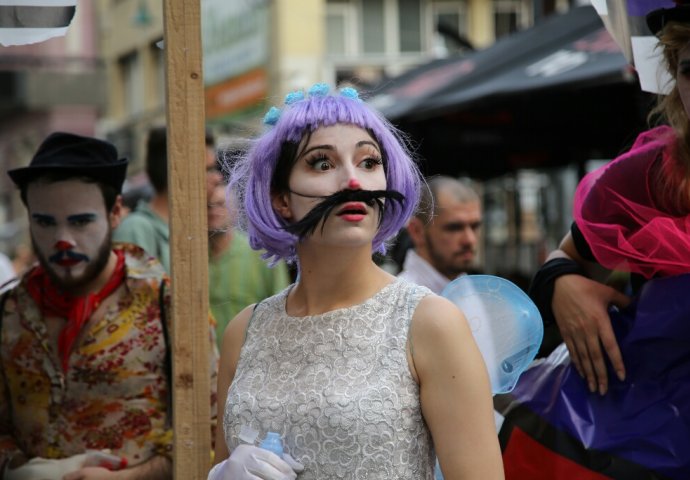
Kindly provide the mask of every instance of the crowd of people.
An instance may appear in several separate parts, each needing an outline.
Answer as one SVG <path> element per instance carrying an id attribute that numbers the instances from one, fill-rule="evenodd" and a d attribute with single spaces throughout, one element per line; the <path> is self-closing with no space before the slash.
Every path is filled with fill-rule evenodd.
<path id="1" fill-rule="evenodd" d="M 441 293 L 457 277 L 480 272 L 477 259 L 482 223 L 481 198 L 466 181 L 443 176 L 424 179 L 403 135 L 352 88 L 334 89 L 322 83 L 287 95 L 284 104 L 266 112 L 264 133 L 222 155 L 211 132 L 206 134 L 206 180 L 209 258 L 209 338 L 213 459 L 208 480 L 296 479 L 431 479 L 442 474 L 444 479 L 601 479 L 690 478 L 690 403 L 686 290 L 690 268 L 690 73 L 690 5 L 680 4 L 648 14 L 648 26 L 657 35 L 673 85 L 650 116 L 660 122 L 640 135 L 630 150 L 583 178 L 576 191 L 571 229 L 533 277 L 529 292 L 557 341 L 523 375 L 513 392 L 492 397 L 486 367 L 465 314 Z M 122 195 L 128 164 L 108 141 L 66 132 L 52 132 L 41 143 L 27 166 L 7 171 L 26 209 L 34 264 L 13 269 L 0 290 L 0 479 L 172 479 L 172 390 L 170 334 L 170 278 L 166 130 L 162 127 L 149 131 L 145 167 L 153 191 L 127 214 Z M 396 273 L 379 264 L 395 239 L 409 242 Z M 612 271 L 631 274 L 626 294 L 605 283 Z M 263 439 L 278 440 L 270 450 Z"/>

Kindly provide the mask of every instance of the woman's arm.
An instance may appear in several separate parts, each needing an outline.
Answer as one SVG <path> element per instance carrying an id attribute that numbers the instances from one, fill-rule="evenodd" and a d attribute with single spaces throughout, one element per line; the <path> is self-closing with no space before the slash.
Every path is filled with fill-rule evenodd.
<path id="1" fill-rule="evenodd" d="M 423 415 L 431 432 L 443 475 L 446 480 L 472 479 L 504 479 L 502 459 L 494 422 L 492 395 L 485 364 L 463 314 L 454 304 L 442 297 L 431 295 L 421 301 L 413 317 L 409 340 L 409 349 L 411 369 L 420 386 L 420 395 Z"/>
<path id="2" fill-rule="evenodd" d="M 218 425 L 216 431 L 214 465 L 228 458 L 229 454 L 226 443 L 223 423 L 225 406 L 228 390 L 232 382 L 234 377 L 242 346 L 244 343 L 246 330 L 254 308 L 254 304 L 239 312 L 228 325 L 225 330 L 222 341 L 217 386 L 218 404 Z"/>

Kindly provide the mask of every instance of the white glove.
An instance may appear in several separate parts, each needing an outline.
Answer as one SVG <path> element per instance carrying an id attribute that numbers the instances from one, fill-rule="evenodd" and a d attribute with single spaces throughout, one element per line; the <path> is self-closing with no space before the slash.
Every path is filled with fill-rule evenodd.
<path id="1" fill-rule="evenodd" d="M 304 469 L 303 465 L 296 461 L 288 454 L 284 454 L 282 459 L 274 453 L 252 445 L 242 444 L 235 449 L 229 458 L 214 466 L 209 473 L 207 480 L 295 480 L 298 473 Z"/>
<path id="2" fill-rule="evenodd" d="M 86 457 L 86 454 L 81 454 L 64 459 L 47 459 L 40 457 L 33 458 L 23 465 L 15 469 L 7 469 L 4 478 L 6 480 L 61 480 L 65 474 L 69 473 L 81 467 Z"/>
<path id="3" fill-rule="evenodd" d="M 62 480 L 63 476 L 67 474 L 75 471 L 85 466 L 98 466 L 112 470 L 122 468 L 127 464 L 122 459 L 104 452 L 94 450 L 90 450 L 85 453 L 79 454 L 63 459 L 47 459 L 40 457 L 33 458 L 23 465 L 15 469 L 11 469 L 7 468 L 3 478 L 6 480 Z"/>

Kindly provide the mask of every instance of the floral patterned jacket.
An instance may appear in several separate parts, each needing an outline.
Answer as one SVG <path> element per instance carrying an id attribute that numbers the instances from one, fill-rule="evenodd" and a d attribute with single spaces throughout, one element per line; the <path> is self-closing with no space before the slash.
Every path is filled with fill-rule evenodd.
<path id="1" fill-rule="evenodd" d="M 25 278 L 8 293 L 2 313 L 0 331 L 0 467 L 13 455 L 21 451 L 28 457 L 63 458 L 82 453 L 87 449 L 109 450 L 115 455 L 126 458 L 131 467 L 157 455 L 171 456 L 172 440 L 167 351 L 162 321 L 161 304 L 169 311 L 169 280 L 159 262 L 134 245 L 116 244 L 115 248 L 125 250 L 126 279 L 116 302 L 111 302 L 104 314 L 87 322 L 72 351 L 67 372 L 63 372 L 57 354 L 57 345 L 52 345 L 40 309 L 32 300 L 25 287 Z M 217 351 L 212 317 L 210 325 L 212 387 L 211 406 L 215 423 L 215 378 L 217 374 Z"/>

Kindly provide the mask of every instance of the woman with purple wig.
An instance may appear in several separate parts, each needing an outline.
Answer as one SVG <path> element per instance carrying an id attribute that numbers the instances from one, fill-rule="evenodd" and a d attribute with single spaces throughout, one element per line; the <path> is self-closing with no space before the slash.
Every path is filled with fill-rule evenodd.
<path id="1" fill-rule="evenodd" d="M 299 272 L 297 282 L 281 293 L 243 310 L 227 327 L 223 339 L 219 383 L 219 405 L 225 405 L 223 429 L 218 429 L 215 464 L 208 479 L 295 479 L 369 478 L 374 479 L 432 479 L 436 454 L 446 479 L 503 478 L 502 464 L 493 419 L 491 395 L 486 369 L 463 314 L 449 301 L 387 273 L 372 261 L 373 252 L 385 252 L 386 241 L 396 234 L 415 209 L 423 181 L 400 135 L 384 118 L 359 99 L 354 88 L 331 93 L 326 85 L 317 84 L 306 93 L 289 93 L 282 110 L 271 108 L 263 121 L 270 127 L 232 167 L 229 189 L 239 207 L 239 225 L 246 230 L 253 248 L 265 250 L 267 259 L 293 261 Z M 278 433 L 284 448 L 272 451 L 256 446 L 270 432 Z"/>

